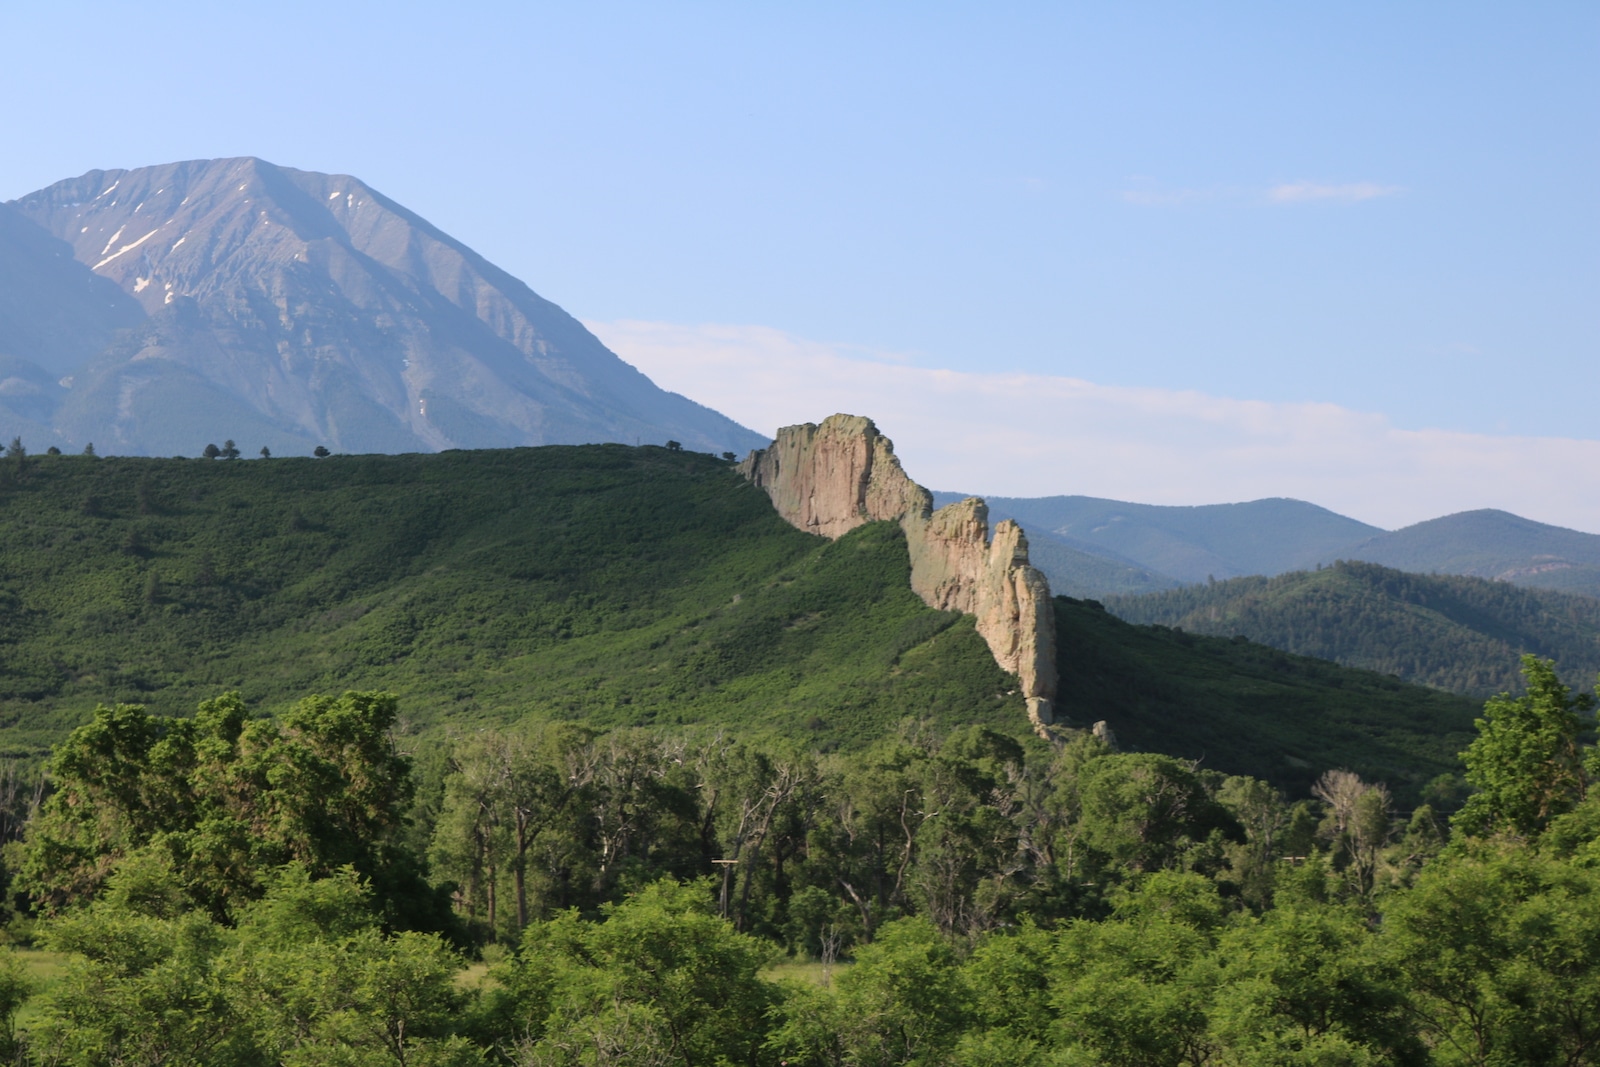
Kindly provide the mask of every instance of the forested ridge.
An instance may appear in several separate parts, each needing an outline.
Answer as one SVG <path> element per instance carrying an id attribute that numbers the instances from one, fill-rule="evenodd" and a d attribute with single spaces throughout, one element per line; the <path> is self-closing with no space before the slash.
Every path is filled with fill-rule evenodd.
<path id="1" fill-rule="evenodd" d="M 1519 656 L 1533 654 L 1556 660 L 1567 673 L 1587 684 L 1600 669 L 1600 599 L 1471 577 L 1406 573 L 1370 563 L 1341 561 L 1330 566 L 1271 577 L 1243 577 L 1133 597 L 1107 597 L 1107 608 L 1130 622 L 1163 625 L 1201 634 L 1238 635 L 1276 648 L 1393 675 L 1411 682 L 1480 697 L 1519 687 Z"/>
<path id="2" fill-rule="evenodd" d="M 1383 784 L 1340 769 L 1321 775 L 1307 799 L 1159 754 L 1120 752 L 1087 732 L 1019 741 L 977 725 L 946 734 L 909 723 L 867 750 L 826 755 L 695 732 L 587 729 L 567 722 L 465 731 L 409 756 L 395 745 L 395 698 L 363 693 L 305 699 L 280 718 L 256 718 L 236 695 L 206 701 L 191 718 L 162 718 L 131 706 L 105 707 L 54 750 L 49 791 L 5 853 L 10 941 L 58 953 L 60 974 L 41 984 L 34 949 L 0 950 L 0 1042 L 10 1062 L 30 1064 L 1175 1064 L 1585 1064 L 1600 1061 L 1600 803 L 1590 790 L 1600 759 L 1582 740 L 1593 713 L 1542 660 L 1527 659 L 1528 696 L 1489 701 L 1459 778 L 1442 777 L 1407 811 Z"/>
<path id="3" fill-rule="evenodd" d="M 831 544 L 789 528 L 722 460 L 665 449 L 599 446 L 423 456 L 231 461 L 12 456 L 0 463 L 0 576 L 10 603 L 0 656 L 11 758 L 0 769 L 5 951 L 0 952 L 0 1042 L 11 1062 L 33 1064 L 930 1064 L 1591 1063 L 1588 910 L 1566 906 L 1590 893 L 1589 707 L 1533 660 L 1533 698 L 1490 702 L 1484 758 L 1456 758 L 1474 742 L 1474 705 L 1459 697 L 1238 639 L 1125 623 L 1092 601 L 1055 598 L 1064 727 L 1039 739 L 969 620 L 925 608 L 908 589 L 904 540 L 894 524 L 870 524 Z M 1439 926 L 1472 958 L 1447 973 L 1434 967 Z"/>
<path id="4" fill-rule="evenodd" d="M 833 543 L 792 528 L 723 459 L 684 451 L 604 445 L 313 459 L 218 460 L 8 455 L 0 469 L 0 755 L 32 764 L 102 702 L 137 704 L 162 715 L 188 714 L 201 701 L 232 690 L 258 711 L 283 714 L 307 693 L 378 689 L 398 695 L 410 733 L 529 720 L 581 722 L 589 727 L 719 725 L 747 740 L 780 737 L 819 750 L 868 746 L 912 716 L 945 730 L 976 722 L 1015 736 L 1028 731 L 1015 680 L 998 669 L 970 619 L 927 608 L 910 590 L 904 537 L 894 523 L 870 524 Z M 1257 646 L 1129 626 L 1080 602 L 1057 599 L 1063 715 L 1081 727 L 1106 719 L 1129 746 L 1194 759 L 1303 793 L 1318 773 L 1337 765 L 1382 778 L 1407 796 L 1450 765 L 1470 730 L 1472 703 Z"/>
<path id="5" fill-rule="evenodd" d="M 0 465 L 0 752 L 23 758 L 40 755 L 102 701 L 135 703 L 172 715 L 229 689 L 264 709 L 285 710 L 306 693 L 380 688 L 402 696 L 411 727 L 540 716 L 613 724 L 721 721 L 839 744 L 882 734 L 912 707 L 946 722 L 1021 720 L 1023 705 L 967 619 L 927 609 L 908 588 L 904 542 L 897 528 L 881 523 L 834 545 L 791 528 L 723 459 L 683 451 L 603 445 L 320 459 L 211 460 L 12 455 Z"/>

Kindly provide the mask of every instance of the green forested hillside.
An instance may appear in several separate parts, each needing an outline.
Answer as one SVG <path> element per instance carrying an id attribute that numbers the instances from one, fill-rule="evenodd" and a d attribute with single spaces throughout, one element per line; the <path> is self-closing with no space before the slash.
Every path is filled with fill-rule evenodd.
<path id="1" fill-rule="evenodd" d="M 727 464 L 704 455 L 648 447 L 590 446 L 406 455 L 227 461 L 42 456 L 0 463 L 0 751 L 34 755 L 102 703 L 140 703 L 161 714 L 190 714 L 199 701 L 235 689 L 259 712 L 281 711 L 308 694 L 380 689 L 395 692 L 410 728 L 576 718 L 598 728 L 699 723 L 783 736 L 820 748 L 856 747 L 886 735 L 904 718 L 928 719 L 938 730 L 976 722 L 1026 734 L 1022 703 L 967 619 L 927 609 L 910 591 L 903 538 L 895 524 L 871 524 L 832 544 L 789 527 Z M 1467 702 L 1251 646 L 1174 637 L 1062 602 L 1062 710 L 1075 726 L 1106 718 L 1128 746 L 1186 756 L 1302 790 L 1320 770 L 1347 765 L 1404 786 L 1448 769 L 1472 718 Z"/>
<path id="2" fill-rule="evenodd" d="M 34 751 L 86 718 L 96 702 L 138 702 L 164 713 L 189 713 L 200 699 L 235 689 L 262 711 L 282 708 L 308 693 L 360 688 L 396 691 L 415 725 L 523 717 L 582 717 L 600 726 L 710 720 L 837 741 L 878 734 L 909 713 L 946 721 L 1022 721 L 1021 704 L 967 619 L 929 610 L 909 591 L 903 539 L 892 525 L 873 526 L 831 545 L 787 526 L 762 495 L 713 457 L 648 447 L 592 446 L 407 455 L 227 461 L 29 456 L 22 472 L 8 459 L 0 492 L 0 744 L 15 754 Z"/>
<path id="3" fill-rule="evenodd" d="M 1346 768 L 1387 783 L 1399 795 L 1413 801 L 1427 780 L 1458 768 L 1457 756 L 1471 739 L 1478 703 L 1452 694 L 1420 688 L 1388 676 L 1289 653 L 1239 638 L 1204 636 L 1160 625 L 1136 626 L 1115 617 L 1095 602 L 1057 598 L 1058 655 L 1062 681 L 1060 711 L 1076 726 L 1106 720 L 1122 746 L 1180 756 L 1211 769 L 1265 779 L 1293 795 L 1303 795 L 1317 776 L 1330 768 Z"/>
<path id="4" fill-rule="evenodd" d="M 1040 741 L 968 621 L 924 608 L 908 590 L 904 541 L 894 523 L 870 524 L 832 544 L 791 529 L 723 462 L 662 449 L 605 446 L 312 461 L 7 460 L 0 495 L 0 564 L 8 610 L 0 655 L 12 751 L 59 737 L 39 794 L 14 764 L 0 767 L 0 914 L 10 946 L 0 947 L 0 1059 L 13 1063 L 370 1064 L 797 1064 L 1466 1063 L 1452 1053 L 1487 1032 L 1485 1063 L 1583 1063 L 1600 1009 L 1595 759 L 1581 742 L 1592 706 L 1530 657 L 1528 698 L 1491 700 L 1474 741 L 1470 700 L 1248 642 L 1120 621 L 1095 602 L 1056 597 L 1063 717 L 1071 727 L 1107 720 L 1122 750 L 1085 731 Z M 122 705 L 85 712 L 89 700 L 137 697 L 177 718 Z M 252 693 L 189 704 L 190 696 L 235 684 Z M 399 691 L 307 696 L 358 685 Z"/>
<path id="5" fill-rule="evenodd" d="M 1248 577 L 1136 597 L 1107 598 L 1108 607 L 1119 616 L 1137 623 L 1157 623 L 1201 634 L 1242 635 L 1262 644 L 1397 676 L 1409 681 L 1480 697 L 1519 688 L 1519 657 L 1527 652 L 1554 659 L 1566 680 L 1578 688 L 1590 690 L 1600 669 L 1600 600 L 1478 578 L 1404 573 L 1370 563 L 1342 562 L 1319 570 L 1294 572 L 1272 578 Z"/>

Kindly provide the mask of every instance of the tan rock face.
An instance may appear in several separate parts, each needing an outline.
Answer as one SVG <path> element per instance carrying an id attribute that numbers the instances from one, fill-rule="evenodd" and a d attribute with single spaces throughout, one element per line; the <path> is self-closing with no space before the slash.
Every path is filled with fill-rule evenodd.
<path id="1" fill-rule="evenodd" d="M 907 477 L 889 442 L 868 418 L 836 414 L 822 423 L 784 427 L 770 447 L 750 453 L 739 469 L 768 493 L 780 515 L 798 528 L 834 539 L 869 521 L 898 520 L 905 531 L 910 554 L 912 588 L 929 606 L 975 615 L 978 627 L 1001 668 L 1017 674 L 1035 725 L 1051 723 L 1057 682 L 1054 617 L 1048 584 L 1042 573 L 1029 565 L 1027 541 L 1020 527 L 1008 520 L 997 525 L 990 541 L 987 508 L 983 500 L 972 497 L 933 512 L 931 493 Z"/>
<path id="2" fill-rule="evenodd" d="M 867 521 L 895 520 L 912 511 L 925 517 L 932 511 L 932 495 L 907 477 L 893 451 L 892 443 L 880 434 L 869 418 L 836 414 L 819 425 L 810 423 L 782 428 L 771 447 L 751 452 L 740 467 L 744 475 L 767 492 L 780 514 L 796 527 L 834 540 Z"/>

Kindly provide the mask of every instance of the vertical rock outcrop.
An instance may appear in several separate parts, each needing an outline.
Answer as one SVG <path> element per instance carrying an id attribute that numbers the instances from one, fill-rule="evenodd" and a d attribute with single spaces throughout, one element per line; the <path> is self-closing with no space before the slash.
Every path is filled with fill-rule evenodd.
<path id="1" fill-rule="evenodd" d="M 742 474 L 767 492 L 779 514 L 796 527 L 834 540 L 866 522 L 897 520 L 905 531 L 910 555 L 912 589 L 931 607 L 971 614 L 1000 667 L 1018 675 L 1031 717 L 1038 727 L 1052 722 L 1057 681 L 1053 609 L 1046 577 L 1029 564 L 1027 541 L 1020 527 L 1010 520 L 999 522 L 990 538 L 987 507 L 981 499 L 969 498 L 934 512 L 931 493 L 907 477 L 889 441 L 868 418 L 840 414 L 821 423 L 783 427 L 770 447 L 750 453 L 740 466 Z"/>

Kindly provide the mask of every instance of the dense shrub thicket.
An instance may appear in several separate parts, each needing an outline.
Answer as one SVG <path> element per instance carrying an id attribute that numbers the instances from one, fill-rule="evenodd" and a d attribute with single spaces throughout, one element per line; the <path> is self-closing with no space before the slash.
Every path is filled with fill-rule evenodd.
<path id="1" fill-rule="evenodd" d="M 109 707 L 55 750 L 50 794 L 7 853 L 17 931 L 68 955 L 67 971 L 5 1040 L 13 1062 L 78 1064 L 1175 1064 L 1582 1064 L 1600 1061 L 1600 804 L 1590 791 L 1600 760 L 1582 741 L 1593 706 L 1558 681 L 1551 664 L 1529 658 L 1527 696 L 1491 699 L 1465 757 L 1465 781 L 1437 780 L 1413 811 L 1399 811 L 1386 786 L 1345 770 L 1321 775 L 1311 797 L 1290 802 L 1269 784 L 1156 754 L 1117 751 L 1086 733 L 1053 745 L 1010 738 L 980 726 L 938 734 L 912 722 L 870 749 L 824 755 L 738 742 L 714 733 L 599 731 L 566 724 L 472 731 L 408 758 L 393 746 L 394 699 L 373 693 L 309 699 L 281 719 L 250 719 L 234 697 L 210 701 L 186 721 Z M 0 964 L 0 1007 L 13 1020 L 30 982 L 15 958 Z M 424 871 L 449 908 L 406 906 L 433 899 Z"/>

